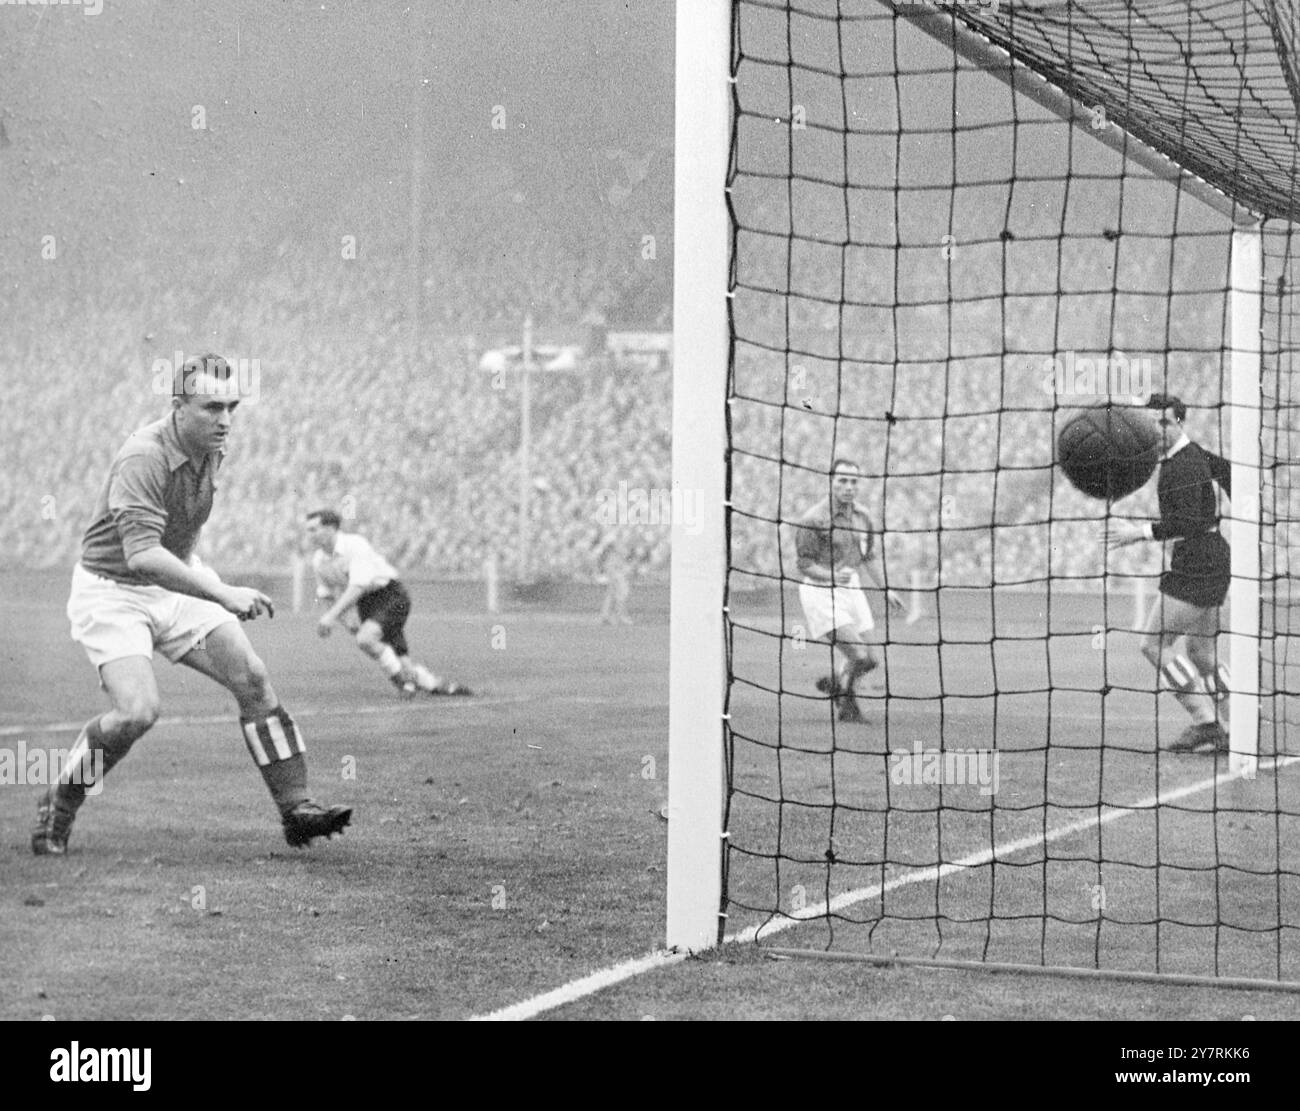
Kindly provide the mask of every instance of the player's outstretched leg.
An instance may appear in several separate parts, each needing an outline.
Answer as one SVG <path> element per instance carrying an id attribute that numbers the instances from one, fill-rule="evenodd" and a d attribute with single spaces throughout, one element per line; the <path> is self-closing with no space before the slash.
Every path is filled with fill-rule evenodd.
<path id="1" fill-rule="evenodd" d="M 420 692 L 430 696 L 470 696 L 473 692 L 467 685 L 437 675 L 422 664 L 407 656 L 401 657 L 404 667 Z"/>
<path id="2" fill-rule="evenodd" d="M 406 673 L 400 656 L 386 640 L 383 627 L 377 620 L 367 619 L 362 622 L 355 635 L 356 644 L 365 654 L 375 661 L 389 680 L 404 697 L 413 697 L 417 692 L 417 686 L 413 678 Z"/>
<path id="3" fill-rule="evenodd" d="M 281 705 L 268 679 L 266 669 L 240 626 L 229 622 L 208 634 L 203 645 L 191 651 L 179 661 L 213 679 L 233 693 L 240 708 L 242 735 L 281 815 L 286 841 L 293 847 L 304 847 L 317 837 L 330 837 L 350 824 L 351 808 L 341 806 L 323 807 L 312 801 L 308 795 L 305 745 L 295 722 Z"/>
<path id="4" fill-rule="evenodd" d="M 1222 660 L 1218 648 L 1218 637 L 1220 630 L 1220 615 L 1217 607 L 1209 606 L 1201 610 L 1186 639 L 1188 657 L 1200 673 L 1204 688 L 1214 701 L 1220 733 L 1216 740 L 1216 751 L 1228 751 L 1228 734 L 1231 686 L 1228 665 Z"/>
<path id="5" fill-rule="evenodd" d="M 65 855 L 74 820 L 88 793 L 99 793 L 104 775 L 126 755 L 132 744 L 155 723 L 159 710 L 159 697 L 150 659 L 142 655 L 106 662 L 100 669 L 101 682 L 112 704 L 110 710 L 89 721 L 79 735 L 65 762 L 57 783 L 44 792 L 39 802 L 31 839 L 32 851 L 39 855 Z"/>
<path id="6" fill-rule="evenodd" d="M 1230 674 L 1226 663 L 1219 662 L 1215 637 L 1207 635 L 1188 635 L 1187 640 L 1187 657 L 1198 671 L 1203 688 L 1213 701 L 1221 735 L 1216 738 L 1218 751 L 1228 751 L 1227 727 L 1229 723 L 1230 691 Z"/>

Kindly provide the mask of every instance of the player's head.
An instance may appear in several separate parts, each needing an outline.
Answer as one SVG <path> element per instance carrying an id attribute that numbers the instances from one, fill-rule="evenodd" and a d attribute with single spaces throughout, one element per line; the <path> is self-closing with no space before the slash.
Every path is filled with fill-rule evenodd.
<path id="1" fill-rule="evenodd" d="M 313 547 L 327 551 L 332 549 L 334 539 L 342 523 L 339 514 L 330 509 L 319 509 L 307 514 L 305 527 L 308 540 Z"/>
<path id="2" fill-rule="evenodd" d="M 214 353 L 188 359 L 174 374 L 172 403 L 178 432 L 186 449 L 192 454 L 204 454 L 225 449 L 234 411 L 240 400 L 239 383 L 225 359 Z"/>
<path id="3" fill-rule="evenodd" d="M 860 477 L 860 467 L 854 460 L 841 457 L 832 462 L 830 473 L 831 497 L 839 505 L 851 505 L 855 501 Z"/>
<path id="4" fill-rule="evenodd" d="M 1158 421 L 1161 431 L 1163 449 L 1167 451 L 1179 438 L 1183 433 L 1183 425 L 1187 410 L 1186 405 L 1176 396 L 1164 394 L 1152 394 L 1145 407 L 1161 412 Z"/>

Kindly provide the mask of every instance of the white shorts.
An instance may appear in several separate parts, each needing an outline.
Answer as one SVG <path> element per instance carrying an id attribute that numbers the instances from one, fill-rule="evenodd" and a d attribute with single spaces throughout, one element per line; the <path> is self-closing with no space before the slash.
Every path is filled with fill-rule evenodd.
<path id="1" fill-rule="evenodd" d="M 863 634 L 875 628 L 873 618 L 859 579 L 856 573 L 849 583 L 835 587 L 806 583 L 800 584 L 799 593 L 807 624 L 808 637 L 815 640 L 823 638 L 833 630 L 847 628 Z"/>
<path id="2" fill-rule="evenodd" d="M 127 585 L 89 573 L 78 563 L 74 569 L 67 609 L 72 638 L 83 647 L 96 670 L 111 661 L 132 656 L 152 657 L 155 648 L 173 664 L 198 645 L 204 636 L 237 617 L 216 603 L 152 586 Z M 204 568 L 205 573 L 215 576 L 215 572 Z"/>

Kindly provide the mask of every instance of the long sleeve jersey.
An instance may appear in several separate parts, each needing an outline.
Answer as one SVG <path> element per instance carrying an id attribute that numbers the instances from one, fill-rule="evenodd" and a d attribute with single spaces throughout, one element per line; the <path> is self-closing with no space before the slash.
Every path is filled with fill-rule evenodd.
<path id="1" fill-rule="evenodd" d="M 1217 499 L 1212 483 L 1216 481 L 1226 494 L 1231 498 L 1231 467 L 1223 458 L 1190 441 L 1161 463 L 1157 487 L 1160 520 L 1151 526 L 1152 538 L 1156 540 L 1179 539 L 1216 530 L 1219 522 Z"/>

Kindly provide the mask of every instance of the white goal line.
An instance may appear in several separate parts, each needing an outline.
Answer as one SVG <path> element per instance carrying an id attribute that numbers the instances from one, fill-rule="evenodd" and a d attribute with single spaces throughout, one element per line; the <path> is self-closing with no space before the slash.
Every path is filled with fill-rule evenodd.
<path id="1" fill-rule="evenodd" d="M 1151 810 L 1242 778 L 1242 771 L 1228 771 L 1208 779 L 1152 795 L 1127 806 L 1107 806 L 1099 813 L 1035 835 L 1020 838 L 942 865 L 913 870 L 885 882 L 845 892 L 824 903 L 810 905 L 799 912 L 780 917 L 724 937 L 724 944 L 753 942 L 908 885 L 938 879 L 974 867 L 981 866 L 1134 814 Z M 616 964 L 519 1003 L 485 1014 L 472 1016 L 470 1021 L 520 1021 L 553 1010 L 650 971 L 680 963 L 693 955 L 687 952 L 659 950 Z M 1277 770 L 1300 762 L 1300 756 L 1286 756 L 1259 761 L 1259 770 Z"/>

